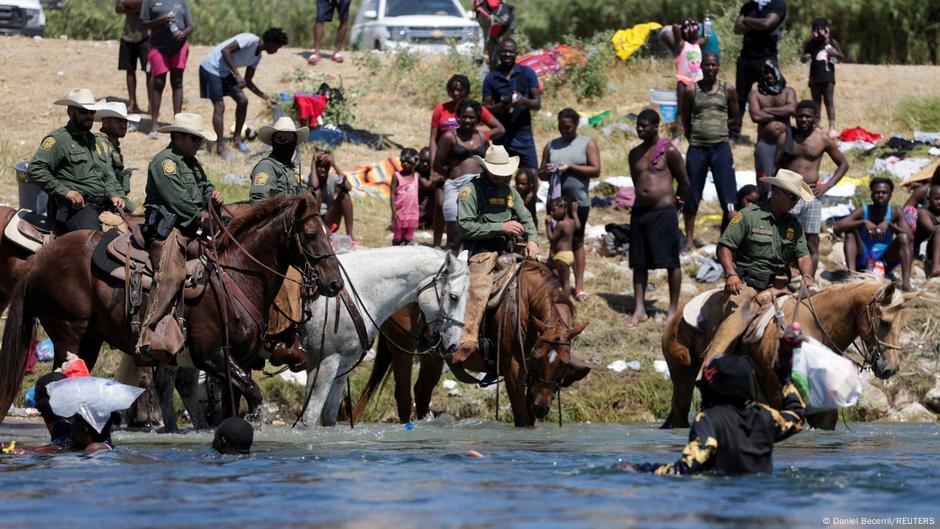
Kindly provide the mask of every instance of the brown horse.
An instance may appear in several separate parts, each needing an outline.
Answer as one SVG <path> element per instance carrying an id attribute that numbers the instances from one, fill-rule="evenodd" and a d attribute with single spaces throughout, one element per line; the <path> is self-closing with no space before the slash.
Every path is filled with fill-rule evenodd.
<path id="1" fill-rule="evenodd" d="M 886 284 L 865 278 L 828 288 L 801 302 L 797 315 L 803 334 L 815 338 L 837 352 L 844 352 L 859 336 L 863 339 L 863 364 L 871 366 L 876 376 L 885 380 L 895 374 L 899 366 L 898 343 L 907 319 L 904 305 L 916 295 L 897 292 L 895 283 Z M 672 408 L 662 428 L 687 427 L 695 380 L 703 363 L 705 349 L 722 318 L 721 314 L 708 315 L 704 333 L 690 325 L 682 318 L 684 305 L 667 324 L 663 332 L 662 347 L 673 384 Z M 737 348 L 740 353 L 749 355 L 760 388 L 771 405 L 779 407 L 781 399 L 781 383 L 774 369 L 778 340 L 777 325 L 769 324 L 758 342 L 751 344 L 740 343 Z M 834 411 L 810 416 L 812 426 L 830 429 L 835 427 L 837 415 Z M 791 321 L 796 301 L 793 297 L 781 305 L 786 323 Z"/>
<path id="2" fill-rule="evenodd" d="M 229 225 L 227 234 L 218 239 L 218 269 L 212 264 L 209 285 L 201 295 L 184 303 L 184 313 L 188 322 L 187 346 L 195 366 L 223 380 L 229 371 L 235 389 L 247 397 L 250 412 L 254 412 L 261 403 L 260 389 L 247 375 L 245 368 L 253 362 L 260 347 L 268 311 L 290 264 L 301 269 L 309 265 L 316 276 L 316 284 L 320 295 L 335 296 L 344 284 L 312 194 L 302 196 L 270 198 L 252 207 Z M 93 368 L 103 341 L 125 352 L 131 352 L 136 344 L 124 306 L 125 290 L 123 282 L 112 278 L 92 265 L 92 254 L 104 233 L 78 230 L 48 243 L 34 256 L 28 273 L 20 282 L 13 297 L 0 355 L 0 405 L 7 409 L 18 391 L 35 318 L 39 319 L 54 344 L 56 364 L 61 364 L 67 352 L 74 352 Z M 228 325 L 229 354 L 225 355 L 223 319 Z M 220 283 L 219 273 L 231 279 Z M 243 295 L 232 294 L 234 284 Z"/>
<path id="3" fill-rule="evenodd" d="M 25 274 L 28 268 L 27 260 L 33 255 L 30 251 L 23 249 L 1 235 L 18 210 L 5 206 L 0 206 L 0 314 L 7 307 L 16 286 L 19 281 Z"/>
<path id="4" fill-rule="evenodd" d="M 489 362 L 479 353 L 470 357 L 460 366 L 450 368 L 461 381 L 473 383 L 473 379 L 465 370 L 503 376 L 516 426 L 533 426 L 536 420 L 546 417 L 556 393 L 563 387 L 568 387 L 588 374 L 591 369 L 571 354 L 571 340 L 584 330 L 587 322 L 573 327 L 574 307 L 555 276 L 546 266 L 534 260 L 527 259 L 518 274 L 516 288 L 510 287 L 499 307 L 488 312 L 485 318 L 484 333 L 494 344 L 492 348 L 493 362 Z M 399 416 L 403 423 L 411 419 L 411 403 L 409 390 L 412 356 L 393 345 L 385 352 L 379 350 L 370 380 L 356 407 L 360 415 L 390 365 L 394 367 Z M 428 413 L 431 393 L 441 374 L 441 363 L 433 358 L 422 358 L 418 382 L 414 388 L 419 419 Z M 421 326 L 409 315 L 400 312 L 394 317 L 404 327 L 391 338 L 400 346 L 414 348 L 414 338 L 407 335 Z"/>

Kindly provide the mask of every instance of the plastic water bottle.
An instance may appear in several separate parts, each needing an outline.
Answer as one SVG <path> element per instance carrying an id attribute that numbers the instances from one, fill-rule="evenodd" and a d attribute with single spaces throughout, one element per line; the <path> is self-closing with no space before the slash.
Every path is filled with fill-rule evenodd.
<path id="1" fill-rule="evenodd" d="M 707 39 L 711 37 L 712 31 L 712 21 L 710 16 L 706 15 L 703 22 L 703 27 L 704 37 Z"/>
<path id="2" fill-rule="evenodd" d="M 873 274 L 879 281 L 884 279 L 886 274 L 885 265 L 882 260 L 877 260 L 874 264 L 872 271 Z"/>

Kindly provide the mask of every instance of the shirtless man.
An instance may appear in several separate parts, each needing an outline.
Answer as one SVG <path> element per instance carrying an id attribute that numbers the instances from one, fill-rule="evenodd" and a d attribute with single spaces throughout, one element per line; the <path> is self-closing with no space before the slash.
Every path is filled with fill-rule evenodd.
<path id="1" fill-rule="evenodd" d="M 639 114 L 636 126 L 638 137 L 644 142 L 629 152 L 630 169 L 636 192 L 636 200 L 631 215 L 629 259 L 633 274 L 635 305 L 634 313 L 626 321 L 626 327 L 633 327 L 648 319 L 645 307 L 645 293 L 649 269 L 667 268 L 670 296 L 670 302 L 667 320 L 676 313 L 681 283 L 681 271 L 679 259 L 681 233 L 678 226 L 678 210 L 689 185 L 689 181 L 682 155 L 667 138 L 660 139 L 658 132 L 660 117 L 654 110 L 646 109 Z M 677 189 L 673 189 L 673 179 L 678 183 Z"/>
<path id="2" fill-rule="evenodd" d="M 818 107 L 813 101 L 803 100 L 796 107 L 796 126 L 792 133 L 792 141 L 787 141 L 787 135 L 781 135 L 777 141 L 774 173 L 781 168 L 790 170 L 800 174 L 813 191 L 816 198 L 820 197 L 839 182 L 849 169 L 849 163 L 839 149 L 835 141 L 816 127 L 818 116 Z M 812 261 L 812 269 L 814 276 L 817 269 L 819 257 L 819 236 L 821 225 L 821 203 L 818 199 L 808 203 L 800 200 L 790 213 L 798 218 L 805 232 Z M 823 154 L 827 154 L 837 168 L 830 179 L 819 184 L 819 170 Z"/>
<path id="3" fill-rule="evenodd" d="M 786 82 L 777 64 L 769 59 L 765 62 L 757 89 L 750 92 L 748 99 L 748 109 L 750 117 L 758 126 L 758 139 L 755 145 L 755 166 L 758 184 L 764 197 L 768 190 L 767 185 L 761 182 L 761 178 L 774 176 L 774 165 L 777 141 L 782 136 L 789 136 L 790 118 L 796 111 L 797 96 L 794 88 L 786 86 Z"/>

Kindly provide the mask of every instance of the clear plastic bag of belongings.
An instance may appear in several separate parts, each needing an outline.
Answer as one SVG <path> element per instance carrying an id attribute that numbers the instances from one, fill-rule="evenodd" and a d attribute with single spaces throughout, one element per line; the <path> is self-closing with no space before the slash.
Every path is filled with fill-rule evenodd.
<path id="1" fill-rule="evenodd" d="M 851 361 L 837 354 L 817 340 L 808 337 L 800 346 L 793 350 L 792 380 L 804 399 L 808 413 L 833 410 L 854 405 L 860 396 L 862 388 L 858 371 Z"/>
<path id="2" fill-rule="evenodd" d="M 144 389 L 119 383 L 112 380 L 95 377 L 87 376 L 56 381 L 47 385 L 52 410 L 57 416 L 68 417 L 78 414 L 83 418 L 100 433 L 114 411 L 121 411 L 126 409 L 143 393 Z"/>

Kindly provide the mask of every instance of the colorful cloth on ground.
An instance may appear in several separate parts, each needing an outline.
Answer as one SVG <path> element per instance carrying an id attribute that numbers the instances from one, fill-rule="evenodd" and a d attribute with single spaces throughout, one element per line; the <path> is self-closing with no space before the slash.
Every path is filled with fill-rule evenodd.
<path id="1" fill-rule="evenodd" d="M 543 77 L 559 72 L 567 66 L 573 64 L 580 64 L 585 62 L 585 58 L 582 50 L 562 44 L 539 49 L 533 50 L 518 58 L 516 63 L 533 69 L 540 80 L 540 84 Z"/>
<path id="2" fill-rule="evenodd" d="M 650 33 L 655 30 L 662 28 L 661 24 L 654 22 L 649 22 L 638 24 L 628 29 L 622 29 L 617 31 L 612 38 L 612 43 L 616 53 L 619 58 L 624 61 L 628 59 L 635 51 L 644 45 Z"/>
<path id="3" fill-rule="evenodd" d="M 301 126 L 315 125 L 317 121 L 325 110 L 327 102 L 326 96 L 300 93 L 296 93 L 294 98 L 298 116 Z"/>
<path id="4" fill-rule="evenodd" d="M 856 128 L 844 129 L 837 138 L 843 141 L 849 142 L 862 141 L 873 143 L 880 141 L 884 138 L 882 135 L 868 131 L 861 127 L 854 127 Z"/>

